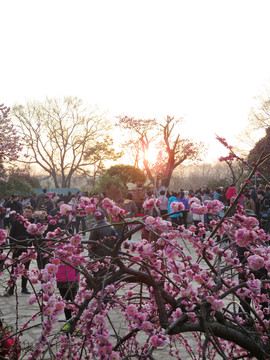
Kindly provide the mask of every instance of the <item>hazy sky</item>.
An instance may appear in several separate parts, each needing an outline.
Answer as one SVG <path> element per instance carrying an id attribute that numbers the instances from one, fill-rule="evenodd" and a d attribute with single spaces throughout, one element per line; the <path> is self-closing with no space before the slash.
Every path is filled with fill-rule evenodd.
<path id="1" fill-rule="evenodd" d="M 73 95 L 80 97 L 88 103 L 96 104 L 103 110 L 108 110 L 111 117 L 121 114 L 137 117 L 155 117 L 161 120 L 168 115 L 185 118 L 185 122 L 179 130 L 184 135 L 210 144 L 208 159 L 213 160 L 225 152 L 216 142 L 215 133 L 225 137 L 234 145 L 233 135 L 237 135 L 247 124 L 248 113 L 254 102 L 253 97 L 259 94 L 270 80 L 270 50 L 269 46 L 270 24 L 270 1 L 228 0 L 193 0 L 163 1 L 95 0 L 43 0 L 2 0 L 0 29 L 1 35 L 1 54 L 0 101 L 9 106 L 30 100 Z"/>

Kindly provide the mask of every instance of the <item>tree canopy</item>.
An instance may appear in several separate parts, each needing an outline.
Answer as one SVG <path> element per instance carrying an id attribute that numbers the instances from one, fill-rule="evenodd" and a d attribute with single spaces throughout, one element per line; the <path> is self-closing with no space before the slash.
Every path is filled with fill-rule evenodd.
<path id="1" fill-rule="evenodd" d="M 7 198 L 16 193 L 17 194 L 21 196 L 26 195 L 30 195 L 35 193 L 32 186 L 31 182 L 27 181 L 29 180 L 27 176 L 21 175 L 15 172 L 11 173 L 6 181 L 0 181 L 0 197 L 3 198 Z"/>
<path id="2" fill-rule="evenodd" d="M 117 165 L 111 166 L 106 172 L 111 176 L 118 176 L 121 180 L 125 186 L 129 183 L 140 184 L 144 184 L 147 178 L 143 171 L 135 167 L 130 165 L 119 164 Z"/>
<path id="3" fill-rule="evenodd" d="M 63 100 L 47 98 L 44 102 L 28 102 L 25 106 L 19 105 L 14 106 L 12 110 L 13 118 L 16 119 L 23 140 L 23 144 L 28 150 L 28 161 L 21 159 L 21 161 L 38 165 L 48 176 L 52 177 L 56 187 L 70 187 L 71 179 L 74 174 L 78 174 L 89 175 L 91 171 L 91 166 L 95 166 L 102 167 L 107 160 L 115 160 L 121 156 L 121 153 L 116 153 L 112 147 L 113 142 L 109 134 L 111 127 L 110 123 L 96 110 L 83 105 L 83 101 L 75 97 L 65 97 Z"/>

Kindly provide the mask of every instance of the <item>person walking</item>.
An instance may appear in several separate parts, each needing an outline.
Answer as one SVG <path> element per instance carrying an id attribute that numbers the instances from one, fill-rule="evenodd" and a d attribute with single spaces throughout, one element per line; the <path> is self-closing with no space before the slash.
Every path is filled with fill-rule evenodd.
<path id="1" fill-rule="evenodd" d="M 12 250 L 13 254 L 12 258 L 13 262 L 11 273 L 12 275 L 14 272 L 14 268 L 16 263 L 16 259 L 24 252 L 27 252 L 27 248 L 30 246 L 32 242 L 31 237 L 28 233 L 24 222 L 19 220 L 14 220 L 13 224 L 12 224 L 9 236 L 10 236 L 10 243 Z M 32 206 L 28 205 L 23 208 L 23 217 L 29 221 L 29 222 L 33 223 L 33 210 Z M 25 294 L 30 294 L 30 291 L 26 288 L 27 282 L 27 278 L 22 275 L 21 280 L 21 292 Z M 14 295 L 14 290 L 15 284 L 13 284 L 9 289 L 3 296 L 10 296 Z M 30 260 L 24 263 L 25 270 L 28 270 L 30 265 Z"/>
<path id="2" fill-rule="evenodd" d="M 70 303 L 74 302 L 79 286 L 79 272 L 75 269 L 67 264 L 61 263 L 58 268 L 56 275 L 57 287 L 63 300 Z M 66 306 L 64 310 L 66 320 L 69 320 L 72 316 L 72 310 Z"/>

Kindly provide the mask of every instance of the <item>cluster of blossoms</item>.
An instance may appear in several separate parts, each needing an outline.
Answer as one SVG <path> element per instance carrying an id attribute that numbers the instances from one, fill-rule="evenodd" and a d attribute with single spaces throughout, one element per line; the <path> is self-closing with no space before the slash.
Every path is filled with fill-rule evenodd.
<path id="1" fill-rule="evenodd" d="M 227 155 L 229 156 L 224 157 L 220 157 L 219 160 L 220 162 L 225 161 L 233 161 L 235 159 L 235 155 L 231 152 Z"/>
<path id="2" fill-rule="evenodd" d="M 171 222 L 163 219 L 159 217 L 155 218 L 151 216 L 147 216 L 144 220 L 146 225 L 147 225 L 154 230 L 158 230 L 162 231 L 171 229 L 172 227 L 172 226 Z"/>
<path id="3" fill-rule="evenodd" d="M 213 214 L 217 214 L 221 212 L 224 208 L 224 204 L 218 200 L 206 200 L 205 203 L 206 207 L 207 205 L 208 212 L 212 213 Z"/>
<path id="4" fill-rule="evenodd" d="M 217 200 L 207 200 L 205 201 L 205 205 L 202 205 L 200 200 L 198 198 L 194 197 L 192 198 L 191 198 L 189 202 L 190 206 L 190 211 L 195 214 L 202 215 L 207 214 L 205 213 L 209 212 L 213 214 L 219 214 L 224 208 L 224 207 L 223 203 Z"/>
<path id="5" fill-rule="evenodd" d="M 171 211 L 174 212 L 182 212 L 180 211 L 185 210 L 185 207 L 183 203 L 181 202 L 172 202 L 170 206 Z"/>
<path id="6" fill-rule="evenodd" d="M 7 234 L 5 230 L 4 229 L 0 229 L 0 245 L 4 244 L 5 243 L 7 238 Z"/>
<path id="7" fill-rule="evenodd" d="M 70 205 L 66 204 L 61 205 L 60 210 L 60 214 L 63 215 L 67 215 L 72 214 L 74 217 L 77 214 L 84 216 L 91 214 L 93 214 L 96 210 L 99 199 L 99 197 L 98 196 L 94 196 L 90 198 L 86 197 L 81 197 L 79 203 L 75 205 L 77 206 L 72 211 L 72 207 Z"/>
<path id="8" fill-rule="evenodd" d="M 254 230 L 242 228 L 236 231 L 236 238 L 235 240 L 237 245 L 241 247 L 245 247 L 250 245 L 250 244 L 254 242 L 257 237 L 257 233 Z"/>
<path id="9" fill-rule="evenodd" d="M 41 235 L 47 230 L 48 226 L 47 224 L 44 225 L 40 223 L 35 224 L 29 223 L 26 228 L 27 232 L 31 235 Z"/>
<path id="10" fill-rule="evenodd" d="M 126 308 L 125 315 L 125 316 L 129 323 L 138 328 L 145 332 L 147 335 L 151 336 L 149 341 L 152 346 L 155 347 L 161 347 L 165 345 L 165 344 L 169 342 L 168 338 L 161 332 L 161 329 L 155 328 L 152 323 L 148 320 L 148 315 L 146 314 L 150 311 L 146 307 L 142 309 L 141 308 L 139 312 L 137 305 L 131 304 Z"/>
<path id="11" fill-rule="evenodd" d="M 224 138 L 217 136 L 216 135 L 216 139 L 223 145 L 230 150 L 232 149 L 232 146 L 228 145 L 228 144 L 225 138 Z"/>
<path id="12" fill-rule="evenodd" d="M 89 198 L 85 197 L 81 197 L 80 202 L 76 207 L 76 212 L 79 212 L 80 214 L 81 215 L 94 214 L 95 210 L 96 212 L 96 208 L 99 198 L 96 196 Z"/>
<path id="13" fill-rule="evenodd" d="M 208 211 L 208 209 L 206 205 L 202 205 L 195 202 L 193 202 L 190 206 L 190 211 L 195 214 L 202 215 L 206 214 Z"/>
<path id="14" fill-rule="evenodd" d="M 37 359 L 41 356 L 44 347 L 50 343 L 50 337 L 55 325 L 57 324 L 61 315 L 64 311 L 65 305 L 65 301 L 63 301 L 61 297 L 57 297 L 54 292 L 55 288 L 55 275 L 58 271 L 59 261 L 55 261 L 53 258 L 50 263 L 46 265 L 45 269 L 41 270 L 37 274 L 33 274 L 29 273 L 29 277 L 32 278 L 32 282 L 37 278 L 43 283 L 41 284 L 42 290 L 42 295 L 38 295 L 34 294 L 29 297 L 29 304 L 32 305 L 38 301 L 42 297 L 42 304 L 44 318 L 42 322 L 42 331 L 37 339 L 35 347 L 31 353 L 31 359 Z"/>
<path id="15" fill-rule="evenodd" d="M 16 128 L 14 126 L 9 116 L 10 109 L 2 104 L 0 106 L 0 161 L 2 165 L 4 161 L 12 161 L 18 159 L 18 154 L 22 149 L 22 145 L 20 141 L 20 137 L 17 134 Z"/>
<path id="16" fill-rule="evenodd" d="M 150 198 L 145 200 L 142 206 L 145 210 L 153 210 L 155 206 L 159 206 L 160 202 L 155 198 Z"/>
<path id="17" fill-rule="evenodd" d="M 117 206 L 113 201 L 108 198 L 104 198 L 102 202 L 102 207 L 112 216 L 113 220 L 117 222 L 118 221 L 126 214 L 126 211 L 123 209 Z"/>

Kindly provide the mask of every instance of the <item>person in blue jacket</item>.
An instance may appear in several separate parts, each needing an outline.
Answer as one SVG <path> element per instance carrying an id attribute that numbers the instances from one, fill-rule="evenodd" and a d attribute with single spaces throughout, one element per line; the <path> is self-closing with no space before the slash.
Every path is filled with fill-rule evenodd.
<path id="1" fill-rule="evenodd" d="M 169 198 L 168 203 L 168 213 L 172 213 L 173 211 L 171 209 L 171 203 L 174 202 L 178 202 L 177 195 L 177 193 L 176 192 L 172 192 L 172 196 Z M 170 216 L 172 223 L 175 223 L 177 225 L 181 225 L 180 216 L 182 217 L 182 213 L 176 213 L 172 215 L 170 215 Z"/>

